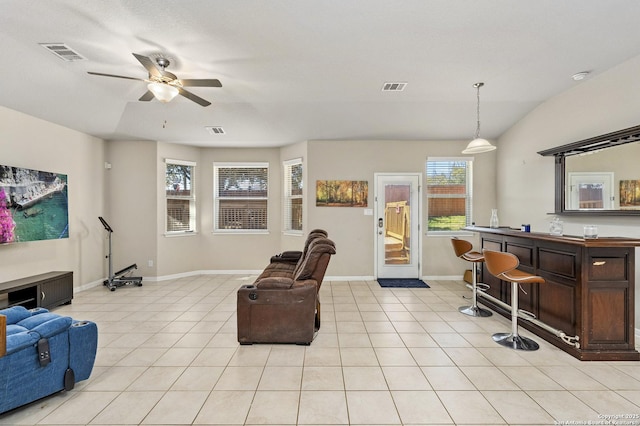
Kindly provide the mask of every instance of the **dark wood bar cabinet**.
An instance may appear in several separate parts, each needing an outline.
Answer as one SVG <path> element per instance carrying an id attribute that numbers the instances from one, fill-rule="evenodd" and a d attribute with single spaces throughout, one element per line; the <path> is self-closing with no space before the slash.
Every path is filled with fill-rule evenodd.
<path id="1" fill-rule="evenodd" d="M 555 236 L 544 233 L 526 232 L 509 228 L 488 228 L 475 226 L 464 229 L 479 233 L 482 249 L 510 252 L 520 259 L 519 269 L 543 277 L 546 282 L 542 284 L 523 284 L 519 297 L 520 310 L 531 312 L 542 326 L 520 318 L 518 324 L 580 360 L 640 360 L 640 353 L 635 349 L 634 338 L 635 328 L 634 323 L 635 247 L 640 245 L 640 240 L 614 237 L 588 239 L 572 236 Z M 480 280 L 491 287 L 485 293 L 505 303 L 499 304 L 487 297 L 480 297 L 478 301 L 504 316 L 510 317 L 510 312 L 501 305 L 510 304 L 510 284 L 493 277 L 483 264 Z M 548 329 L 560 330 L 571 338 L 563 339 Z"/>

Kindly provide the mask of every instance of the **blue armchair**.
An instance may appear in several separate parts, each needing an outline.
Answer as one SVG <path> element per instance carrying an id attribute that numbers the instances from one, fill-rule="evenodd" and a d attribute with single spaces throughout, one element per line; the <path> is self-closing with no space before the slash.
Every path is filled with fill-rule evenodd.
<path id="1" fill-rule="evenodd" d="M 95 360 L 97 348 L 97 327 L 95 323 L 87 321 L 76 321 L 69 317 L 55 314 L 43 308 L 28 310 L 20 305 L 0 310 L 0 414 L 60 391 L 73 389 L 75 383 L 86 379 L 90 376 Z"/>

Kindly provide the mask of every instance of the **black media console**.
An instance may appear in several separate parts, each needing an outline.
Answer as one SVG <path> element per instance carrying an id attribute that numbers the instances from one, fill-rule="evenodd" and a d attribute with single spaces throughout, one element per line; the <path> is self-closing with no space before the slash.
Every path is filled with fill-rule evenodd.
<path id="1" fill-rule="evenodd" d="M 73 272 L 67 271 L 55 271 L 46 273 L 5 282 L 0 284 L 0 309 L 18 305 L 24 306 L 29 309 L 39 307 L 50 309 L 63 304 L 70 304 L 73 298 Z"/>

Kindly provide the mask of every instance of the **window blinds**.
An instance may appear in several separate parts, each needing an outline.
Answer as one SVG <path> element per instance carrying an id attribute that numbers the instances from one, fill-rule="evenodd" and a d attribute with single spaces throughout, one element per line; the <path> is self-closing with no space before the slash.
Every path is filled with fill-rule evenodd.
<path id="1" fill-rule="evenodd" d="M 427 159 L 426 174 L 427 180 L 428 220 L 428 231 L 434 232 L 441 231 L 458 231 L 471 223 L 471 213 L 472 199 L 471 170 L 472 160 L 466 157 L 454 158 L 442 158 L 436 157 Z"/>

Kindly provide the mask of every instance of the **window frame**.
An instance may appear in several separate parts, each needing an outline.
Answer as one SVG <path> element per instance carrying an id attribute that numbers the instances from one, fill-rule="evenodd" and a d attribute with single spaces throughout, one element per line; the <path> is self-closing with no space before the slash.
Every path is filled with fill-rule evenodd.
<path id="1" fill-rule="evenodd" d="M 462 229 L 458 230 L 432 230 L 429 226 L 429 206 L 430 200 L 434 199 L 453 198 L 454 193 L 444 194 L 432 194 L 429 190 L 429 183 L 428 179 L 430 170 L 429 163 L 434 162 L 450 163 L 454 162 L 465 163 L 465 191 L 464 195 L 465 205 L 465 227 L 470 226 L 473 222 L 473 157 L 459 156 L 461 157 L 427 157 L 425 164 L 425 195 L 427 203 L 426 211 L 426 221 L 425 228 L 427 236 L 456 236 L 469 234 L 469 232 Z"/>
<path id="2" fill-rule="evenodd" d="M 181 160 L 166 158 L 164 162 L 165 164 L 165 183 L 164 187 L 165 201 L 165 236 L 173 236 L 192 235 L 197 233 L 197 219 L 196 192 L 196 169 L 197 163 L 192 161 Z M 186 196 L 167 194 L 167 170 L 169 165 L 187 166 L 192 168 L 189 179 L 189 195 Z M 169 230 L 169 200 L 189 200 L 189 229 L 173 230 Z"/>
<path id="3" fill-rule="evenodd" d="M 301 166 L 301 173 L 303 173 L 303 161 L 302 157 L 283 161 L 283 233 L 290 235 L 302 235 L 304 226 L 303 222 L 304 202 L 304 175 L 302 175 L 300 182 L 301 183 L 300 194 L 292 194 L 291 192 L 292 187 L 291 183 L 292 179 L 292 170 L 294 166 Z M 302 216 L 300 220 L 300 229 L 294 229 L 292 225 L 293 223 L 293 201 L 298 199 L 300 200 L 300 215 Z"/>
<path id="4" fill-rule="evenodd" d="M 213 217 L 212 232 L 218 234 L 265 234 L 269 233 L 269 200 L 270 168 L 269 162 L 213 162 Z M 267 186 L 265 197 L 222 197 L 218 195 L 219 188 L 218 184 L 219 180 L 219 175 L 218 170 L 222 168 L 266 168 Z M 219 217 L 220 213 L 219 202 L 222 200 L 256 200 L 265 201 L 265 208 L 266 228 L 262 229 L 234 228 L 219 228 Z"/>

